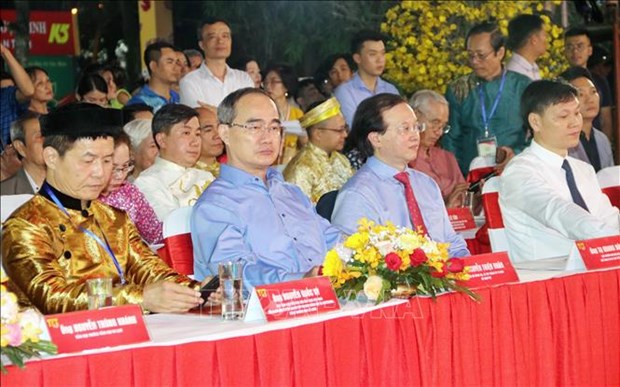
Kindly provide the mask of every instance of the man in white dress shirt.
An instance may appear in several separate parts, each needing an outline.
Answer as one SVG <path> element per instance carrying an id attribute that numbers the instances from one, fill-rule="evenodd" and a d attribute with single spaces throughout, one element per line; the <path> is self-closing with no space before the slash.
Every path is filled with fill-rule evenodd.
<path id="1" fill-rule="evenodd" d="M 509 23 L 508 28 L 509 35 L 508 40 L 508 46 L 513 52 L 512 56 L 507 65 L 507 69 L 524 75 L 533 80 L 540 80 L 541 76 L 536 60 L 546 53 L 548 46 L 548 39 L 547 32 L 543 29 L 544 24 L 543 20 L 540 16 L 531 14 L 521 14 L 512 19 Z"/>
<path id="2" fill-rule="evenodd" d="M 184 76 L 180 82 L 180 93 L 181 103 L 191 107 L 209 107 L 215 110 L 221 101 L 229 94 L 239 89 L 247 87 L 254 87 L 254 83 L 251 78 L 246 72 L 230 68 L 225 62 L 231 54 L 232 42 L 232 37 L 230 28 L 224 20 L 218 19 L 205 21 L 198 32 L 199 46 L 204 51 L 205 59 L 198 69 Z"/>
<path id="3" fill-rule="evenodd" d="M 543 80 L 534 82 L 527 87 L 521 99 L 521 108 L 523 120 L 533 135 L 531 146 L 513 159 L 502 174 L 499 200 L 510 248 L 511 259 L 516 262 L 528 261 L 568 255 L 575 240 L 579 240 L 620 234 L 620 217 L 618 209 L 611 206 L 609 199 L 601 191 L 592 165 L 566 155 L 569 149 L 578 144 L 582 123 L 577 90 L 569 84 Z"/>
<path id="4" fill-rule="evenodd" d="M 193 109 L 183 105 L 165 105 L 154 115 L 152 127 L 154 137 L 159 150 L 159 155 L 155 160 L 154 164 L 142 172 L 135 181 L 135 185 L 140 189 L 153 208 L 158 218 L 163 222 L 169 213 L 178 208 L 193 205 L 203 191 L 214 179 L 211 173 L 194 168 L 201 154 L 201 131 L 198 118 L 198 113 Z"/>

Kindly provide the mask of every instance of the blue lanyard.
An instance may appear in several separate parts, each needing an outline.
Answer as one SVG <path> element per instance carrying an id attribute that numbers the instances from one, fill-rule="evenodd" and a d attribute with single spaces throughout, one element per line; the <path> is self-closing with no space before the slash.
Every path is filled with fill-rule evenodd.
<path id="1" fill-rule="evenodd" d="M 125 285 L 126 283 L 123 271 L 121 267 L 106 238 L 105 243 L 95 234 L 91 231 L 79 225 L 79 230 L 85 233 L 89 236 L 93 238 L 99 245 L 105 249 L 112 259 L 115 266 L 120 277 L 121 285 Z M 57 206 L 71 219 L 70 215 L 64 206 L 57 197 L 51 189 L 45 184 L 43 187 L 48 195 L 49 195 Z"/>
<path id="2" fill-rule="evenodd" d="M 490 112 L 489 116 L 487 118 L 486 106 L 485 106 L 483 90 L 482 84 L 478 87 L 481 109 L 482 113 L 482 117 L 485 130 L 485 138 L 489 138 L 489 122 L 494 115 L 497 109 L 505 83 L 506 75 L 506 70 L 504 70 L 502 74 L 500 85 Z"/>

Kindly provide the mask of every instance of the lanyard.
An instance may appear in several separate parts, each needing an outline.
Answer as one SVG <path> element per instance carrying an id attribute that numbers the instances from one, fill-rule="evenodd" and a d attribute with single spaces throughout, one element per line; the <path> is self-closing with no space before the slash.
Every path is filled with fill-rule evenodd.
<path id="1" fill-rule="evenodd" d="M 105 243 L 95 234 L 91 231 L 79 225 L 79 230 L 85 233 L 89 236 L 93 238 L 100 246 L 104 248 L 113 261 L 121 280 L 121 286 L 126 284 L 123 271 L 108 242 L 104 234 Z M 51 189 L 45 183 L 44 188 L 46 193 L 50 196 L 56 205 L 71 219 L 70 215 L 64 206 L 57 197 Z"/>
<path id="2" fill-rule="evenodd" d="M 506 70 L 504 70 L 502 74 L 500 85 L 490 112 L 489 116 L 487 118 L 486 106 L 485 106 L 483 90 L 482 83 L 478 88 L 483 122 L 485 130 L 485 138 L 489 138 L 489 123 L 495 113 L 498 106 L 505 83 L 506 75 Z"/>

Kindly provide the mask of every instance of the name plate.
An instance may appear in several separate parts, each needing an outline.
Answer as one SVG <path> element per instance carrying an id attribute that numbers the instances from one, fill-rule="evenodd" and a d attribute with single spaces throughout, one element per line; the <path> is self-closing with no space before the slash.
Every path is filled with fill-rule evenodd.
<path id="1" fill-rule="evenodd" d="M 472 213 L 470 208 L 466 207 L 460 207 L 458 208 L 448 208 L 447 210 L 450 221 L 452 226 L 455 231 L 461 231 L 468 230 L 476 228 L 476 224 Z"/>
<path id="2" fill-rule="evenodd" d="M 79 311 L 45 316 L 46 323 L 53 343 L 57 345 L 59 353 L 69 353 L 92 349 L 130 344 L 149 341 L 150 337 L 146 328 L 140 307 L 136 305 L 123 305 L 125 306 L 112 307 L 95 310 Z"/>
<path id="3" fill-rule="evenodd" d="M 464 258 L 465 266 L 469 268 L 470 279 L 467 281 L 462 281 L 461 284 L 471 288 L 491 286 L 506 283 L 519 282 L 518 276 L 512 264 L 509 259 L 507 252 L 495 252 L 497 253 L 482 254 Z"/>
<path id="4" fill-rule="evenodd" d="M 576 262 L 582 259 L 586 269 L 592 270 L 616 267 L 620 266 L 620 235 L 606 237 L 576 241 L 567 266 L 567 270 L 577 267 Z"/>
<path id="5" fill-rule="evenodd" d="M 277 321 L 319 314 L 340 309 L 339 302 L 328 277 L 322 276 L 266 285 L 256 286 L 252 292 L 247 308 L 244 321 Z"/>

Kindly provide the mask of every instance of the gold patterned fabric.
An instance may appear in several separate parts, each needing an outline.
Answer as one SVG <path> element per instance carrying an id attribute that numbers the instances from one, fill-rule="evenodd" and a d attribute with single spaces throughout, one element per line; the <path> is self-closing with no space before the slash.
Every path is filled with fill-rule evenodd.
<path id="1" fill-rule="evenodd" d="M 299 186 L 306 195 L 308 195 L 312 202 L 316 203 L 322 195 L 333 190 L 337 190 L 352 176 L 354 172 L 347 158 L 342 154 L 338 152 L 332 152 L 331 155 L 309 142 L 290 162 L 283 172 L 285 180 Z"/>
<path id="2" fill-rule="evenodd" d="M 55 191 L 60 200 L 67 208 L 69 217 L 50 200 L 40 193 L 17 210 L 3 225 L 2 236 L 2 255 L 6 272 L 15 285 L 45 314 L 59 313 L 87 309 L 88 305 L 85 280 L 98 276 L 114 278 L 113 305 L 138 304 L 142 303 L 142 290 L 145 285 L 161 280 L 171 281 L 196 288 L 199 283 L 175 272 L 162 261 L 142 240 L 138 231 L 125 212 L 94 200 L 86 210 L 80 210 L 70 202 L 75 200 Z M 77 228 L 81 226 L 90 230 L 103 240 L 107 240 L 123 271 L 127 284 L 120 286 L 120 277 L 111 257 L 94 239 Z"/>
<path id="3" fill-rule="evenodd" d="M 340 105 L 338 101 L 334 96 L 309 111 L 300 119 L 300 123 L 302 127 L 306 128 L 306 129 L 341 113 L 340 109 Z"/>
<path id="4" fill-rule="evenodd" d="M 220 171 L 220 163 L 216 161 L 214 163 L 208 164 L 204 162 L 199 160 L 195 165 L 194 168 L 208 172 L 210 172 L 215 178 L 219 177 Z"/>

